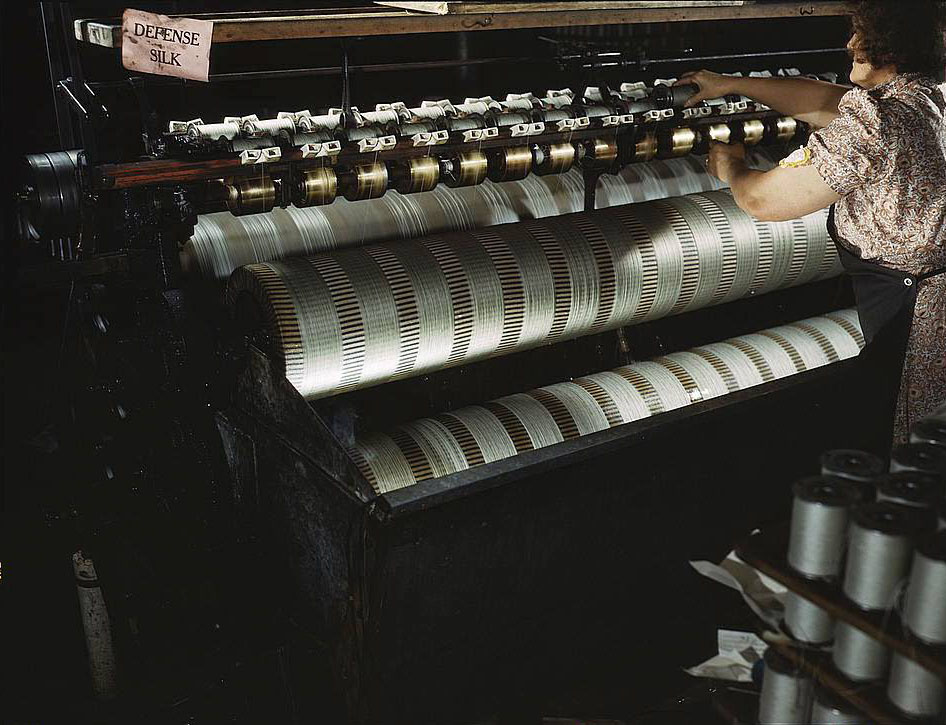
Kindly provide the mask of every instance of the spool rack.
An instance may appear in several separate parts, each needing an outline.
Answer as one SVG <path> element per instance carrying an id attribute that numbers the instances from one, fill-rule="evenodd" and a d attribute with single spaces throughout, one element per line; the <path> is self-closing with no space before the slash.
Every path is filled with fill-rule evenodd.
<path id="1" fill-rule="evenodd" d="M 746 563 L 825 610 L 833 617 L 857 628 L 896 652 L 915 661 L 946 682 L 946 646 L 932 646 L 908 637 L 897 613 L 866 612 L 859 609 L 844 596 L 840 585 L 806 579 L 794 572 L 788 565 L 785 553 L 788 547 L 789 528 L 787 523 L 751 535 L 736 546 L 735 552 Z M 915 722 L 899 712 L 885 699 L 885 684 L 856 684 L 847 679 L 834 668 L 829 654 L 821 650 L 804 647 L 790 640 L 771 642 L 778 651 L 828 689 L 834 692 L 879 725 L 898 725 Z"/>

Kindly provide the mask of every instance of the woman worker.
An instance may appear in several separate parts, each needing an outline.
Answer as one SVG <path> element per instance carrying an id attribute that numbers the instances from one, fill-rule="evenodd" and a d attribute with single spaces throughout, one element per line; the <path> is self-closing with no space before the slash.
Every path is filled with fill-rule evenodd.
<path id="1" fill-rule="evenodd" d="M 710 172 L 731 186 L 737 205 L 763 221 L 790 220 L 830 206 L 828 226 L 844 266 L 852 277 L 861 325 L 868 345 L 876 338 L 900 340 L 896 365 L 903 367 L 894 428 L 895 443 L 906 440 L 910 426 L 946 398 L 946 85 L 938 85 L 944 73 L 943 32 L 944 3 L 940 0 L 860 0 L 853 10 L 853 37 L 847 46 L 853 59 L 852 88 L 801 78 L 749 78 L 721 76 L 704 70 L 686 75 L 677 82 L 697 83 L 699 91 L 688 104 L 729 94 L 741 94 L 810 124 L 815 130 L 806 145 L 779 163 L 775 169 L 764 173 L 747 167 L 743 145 L 714 144 L 707 161 Z"/>

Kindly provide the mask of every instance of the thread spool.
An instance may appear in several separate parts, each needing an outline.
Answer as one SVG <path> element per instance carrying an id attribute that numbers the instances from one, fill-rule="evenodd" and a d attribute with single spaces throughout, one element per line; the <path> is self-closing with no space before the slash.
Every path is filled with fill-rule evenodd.
<path id="1" fill-rule="evenodd" d="M 850 528 L 848 555 L 844 578 L 843 591 L 852 602 L 866 610 L 885 610 L 892 607 L 897 589 L 908 573 L 911 561 L 914 533 L 919 529 L 915 510 L 887 503 L 859 505 L 854 511 Z"/>
<path id="2" fill-rule="evenodd" d="M 912 471 L 889 474 L 878 479 L 877 486 L 877 500 L 912 507 L 924 509 L 934 509 L 943 489 L 942 479 L 934 475 Z"/>
<path id="3" fill-rule="evenodd" d="M 547 144 L 537 145 L 533 150 L 535 163 L 534 172 L 539 175 L 559 174 L 567 172 L 573 165 L 576 159 L 577 153 L 575 146 L 570 143 L 562 143 L 558 144 Z"/>
<path id="4" fill-rule="evenodd" d="M 759 711 L 759 725 L 780 725 L 808 723 L 813 699 L 813 682 L 794 670 L 790 662 L 770 647 L 763 656 L 765 665 Z"/>
<path id="5" fill-rule="evenodd" d="M 254 150 L 274 147 L 278 145 L 275 139 L 271 136 L 267 135 L 247 138 L 241 137 L 236 138 L 231 141 L 231 148 L 234 153 L 239 153 L 246 150 Z"/>
<path id="6" fill-rule="evenodd" d="M 816 687 L 811 716 L 811 725 L 868 725 L 863 715 L 852 709 L 850 705 L 830 691 L 822 687 Z"/>
<path id="7" fill-rule="evenodd" d="M 234 216 L 268 212 L 272 210 L 275 204 L 276 192 L 275 183 L 271 177 L 255 177 L 235 180 L 226 186 L 227 194 L 227 207 Z"/>
<path id="8" fill-rule="evenodd" d="M 532 150 L 526 146 L 520 146 L 501 149 L 492 153 L 489 158 L 487 175 L 494 182 L 516 181 L 526 178 L 531 170 L 533 161 Z"/>
<path id="9" fill-rule="evenodd" d="M 691 83 L 687 83 L 671 86 L 661 84 L 654 87 L 652 96 L 656 105 L 660 108 L 670 108 L 679 109 L 683 108 L 687 100 L 699 92 L 699 85 Z"/>
<path id="10" fill-rule="evenodd" d="M 758 145 L 763 140 L 765 133 L 765 127 L 762 121 L 757 119 L 744 120 L 741 127 L 742 132 L 743 142 L 746 146 L 751 146 Z"/>
<path id="11" fill-rule="evenodd" d="M 870 483 L 885 473 L 885 465 L 883 460 L 872 454 L 863 451 L 850 449 L 837 449 L 827 451 L 820 457 L 821 475 L 834 477 L 852 481 Z"/>
<path id="12" fill-rule="evenodd" d="M 918 638 L 930 644 L 946 644 L 946 531 L 928 536 L 921 540 L 914 554 L 909 584 L 905 598 L 902 620 L 907 629 Z"/>
<path id="13" fill-rule="evenodd" d="M 618 156 L 618 147 L 615 141 L 597 138 L 588 142 L 585 147 L 585 152 L 582 162 L 584 167 L 597 169 L 608 169 L 613 168 Z"/>
<path id="14" fill-rule="evenodd" d="M 855 501 L 853 492 L 840 482 L 824 477 L 810 477 L 797 481 L 793 486 L 794 498 L 787 558 L 789 564 L 794 570 L 809 578 L 828 579 L 840 576 L 850 508 Z"/>
<path id="15" fill-rule="evenodd" d="M 338 188 L 338 181 L 334 168 L 324 167 L 307 170 L 300 175 L 294 194 L 294 205 L 298 207 L 304 207 L 330 204 L 336 199 Z"/>
<path id="16" fill-rule="evenodd" d="M 248 121 L 244 123 L 243 128 L 244 132 L 249 136 L 276 135 L 283 131 L 291 133 L 295 131 L 295 124 L 291 118 L 278 118 L 258 121 Z"/>
<path id="17" fill-rule="evenodd" d="M 233 122 L 228 123 L 198 124 L 188 126 L 188 132 L 191 136 L 215 140 L 222 137 L 228 140 L 232 140 L 239 136 L 241 132 L 240 124 Z"/>
<path id="18" fill-rule="evenodd" d="M 891 455 L 890 472 L 894 473 L 902 471 L 917 471 L 942 476 L 946 475 L 946 449 L 935 445 L 920 443 L 912 443 L 895 447 Z"/>
<path id="19" fill-rule="evenodd" d="M 946 448 L 946 419 L 933 418 L 931 417 L 918 422 L 911 428 L 910 442 L 914 444 L 924 444 L 933 445 Z"/>
<path id="20" fill-rule="evenodd" d="M 835 667 L 849 679 L 855 682 L 869 682 L 881 680 L 886 675 L 889 664 L 890 653 L 887 647 L 858 629 L 844 622 L 840 621 L 836 624 L 832 657 Z"/>
<path id="21" fill-rule="evenodd" d="M 727 123 L 715 123 L 704 127 L 703 132 L 706 138 L 710 141 L 722 143 L 726 144 L 730 143 L 732 136 L 732 129 Z"/>
<path id="22" fill-rule="evenodd" d="M 829 643 L 834 637 L 834 619 L 823 609 L 793 591 L 789 591 L 786 595 L 784 606 L 784 622 L 789 634 L 798 641 L 813 645 L 823 645 Z"/>
<path id="23" fill-rule="evenodd" d="M 632 162 L 645 162 L 653 160 L 656 156 L 658 151 L 658 143 L 656 135 L 652 132 L 648 132 L 635 141 L 633 156 L 632 154 Z"/>
<path id="24" fill-rule="evenodd" d="M 343 174 L 339 180 L 341 184 L 345 198 L 351 201 L 356 201 L 375 198 L 383 196 L 388 186 L 388 173 L 386 165 L 382 163 L 375 163 L 356 166 Z"/>
<path id="25" fill-rule="evenodd" d="M 793 117 L 780 117 L 774 123 L 775 136 L 778 141 L 786 142 L 792 140 L 798 131 L 798 122 Z"/>
<path id="26" fill-rule="evenodd" d="M 894 654 L 887 690 L 888 699 L 901 711 L 912 717 L 936 719 L 942 715 L 946 706 L 946 687 L 940 678 L 917 663 L 899 654 Z"/>
<path id="27" fill-rule="evenodd" d="M 478 185 L 486 179 L 488 168 L 488 159 L 482 151 L 469 151 L 444 161 L 443 181 L 447 186 L 453 188 Z"/>
<path id="28" fill-rule="evenodd" d="M 692 152 L 697 142 L 697 135 L 693 128 L 685 127 L 681 127 L 674 129 L 664 136 L 660 151 L 660 157 L 679 157 L 684 156 Z"/>
<path id="29" fill-rule="evenodd" d="M 938 502 L 937 511 L 937 530 L 942 531 L 946 530 L 946 496 Z"/>
<path id="30" fill-rule="evenodd" d="M 440 164 L 438 159 L 433 157 L 412 158 L 405 162 L 394 165 L 392 171 L 392 185 L 401 194 L 417 193 L 431 190 L 436 187 L 440 177 Z"/>

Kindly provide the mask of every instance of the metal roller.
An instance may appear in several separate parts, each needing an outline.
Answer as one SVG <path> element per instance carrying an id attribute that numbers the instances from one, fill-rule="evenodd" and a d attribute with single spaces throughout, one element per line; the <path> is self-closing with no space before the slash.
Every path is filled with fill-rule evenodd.
<path id="1" fill-rule="evenodd" d="M 567 172 L 574 164 L 577 157 L 577 149 L 572 143 L 561 143 L 559 144 L 546 144 L 536 145 L 533 150 L 534 162 L 534 173 L 539 175 L 560 174 Z"/>
<path id="2" fill-rule="evenodd" d="M 532 171 L 533 157 L 531 149 L 527 146 L 505 148 L 493 151 L 489 154 L 488 177 L 495 182 L 506 182 L 524 179 Z"/>
<path id="3" fill-rule="evenodd" d="M 275 205 L 276 193 L 275 181 L 271 178 L 266 176 L 237 179 L 226 185 L 227 197 L 227 207 L 233 215 L 238 216 L 249 214 L 256 214 L 271 211 Z"/>
<path id="4" fill-rule="evenodd" d="M 298 207 L 306 207 L 331 204 L 336 198 L 338 189 L 338 182 L 335 170 L 330 167 L 321 167 L 302 172 L 299 176 L 293 199 L 293 203 Z"/>
<path id="5" fill-rule="evenodd" d="M 791 117 L 780 117 L 775 122 L 774 126 L 776 139 L 783 142 L 791 141 L 797 133 L 799 128 L 797 120 Z"/>
<path id="6" fill-rule="evenodd" d="M 238 153 L 247 150 L 255 150 L 274 147 L 278 145 L 274 137 L 266 135 L 255 137 L 239 137 L 232 140 L 231 145 L 233 152 Z"/>
<path id="7" fill-rule="evenodd" d="M 377 198 L 385 194 L 388 187 L 389 179 L 387 166 L 381 162 L 372 164 L 358 165 L 346 171 L 339 173 L 339 185 L 342 190 L 344 197 L 350 201 L 358 201 Z"/>
<path id="8" fill-rule="evenodd" d="M 390 432 L 363 434 L 356 439 L 352 454 L 368 482 L 380 493 L 397 490 L 431 478 L 435 478 L 599 431 L 761 384 L 768 376 L 787 377 L 800 372 L 792 365 L 783 364 L 791 356 L 808 359 L 810 367 L 829 364 L 831 358 L 817 342 L 822 338 L 843 357 L 854 356 L 859 348 L 856 312 L 847 311 L 717 343 L 522 393 L 402 425 Z M 405 455 L 406 449 L 420 453 Z"/>
<path id="9" fill-rule="evenodd" d="M 613 168 L 618 157 L 619 150 L 616 141 L 597 138 L 590 141 L 585 144 L 585 151 L 582 161 L 582 165 L 587 168 L 591 168 L 601 170 L 608 170 Z"/>
<path id="10" fill-rule="evenodd" d="M 701 128 L 704 135 L 709 141 L 727 144 L 732 140 L 732 129 L 728 124 L 724 123 L 707 124 Z"/>
<path id="11" fill-rule="evenodd" d="M 428 156 L 410 159 L 403 162 L 392 165 L 391 176 L 392 187 L 402 194 L 407 194 L 430 191 L 438 184 L 440 177 L 440 163 L 437 158 Z"/>
<path id="12" fill-rule="evenodd" d="M 658 141 L 656 135 L 650 131 L 641 136 L 635 141 L 633 153 L 630 159 L 631 162 L 637 163 L 650 161 L 656 157 L 658 152 Z"/>
<path id="13" fill-rule="evenodd" d="M 754 146 L 762 142 L 765 135 L 765 127 L 762 121 L 757 119 L 750 119 L 742 122 L 741 129 L 742 142 L 747 146 Z"/>
<path id="14" fill-rule="evenodd" d="M 301 300 L 275 335 L 298 329 L 303 351 L 302 359 L 286 375 L 304 396 L 315 398 L 517 350 L 678 313 L 831 276 L 839 272 L 838 258 L 824 228 L 824 212 L 790 223 L 759 222 L 740 210 L 727 192 L 712 193 L 499 226 L 489 229 L 405 241 L 396 245 L 359 247 L 303 260 L 254 265 L 235 271 L 230 284 L 236 293 L 256 274 L 274 275 L 283 280 L 288 294 Z M 394 287 L 408 288 L 428 327 L 419 351 L 408 335 L 416 313 L 389 303 Z M 353 299 L 363 315 L 359 325 L 342 325 L 330 312 L 346 304 Z M 391 261 L 378 276 L 379 258 L 410 256 L 411 264 Z M 340 264 L 347 280 L 341 288 L 329 281 Z M 666 266 L 667 273 L 643 274 L 655 265 Z M 858 353 L 856 346 L 833 353 L 840 357 Z M 505 310 L 523 308 L 523 316 L 509 316 Z M 685 220 L 685 224 L 671 225 L 667 215 Z M 325 316 L 315 328 L 306 321 Z M 788 273 L 793 259 L 805 260 Z M 689 229 L 708 231 L 694 235 Z"/>
<path id="15" fill-rule="evenodd" d="M 697 132 L 693 129 L 688 127 L 681 127 L 670 130 L 661 140 L 660 145 L 659 156 L 663 158 L 672 157 L 679 157 L 687 155 L 691 153 L 698 140 Z"/>
<path id="16" fill-rule="evenodd" d="M 20 195 L 25 204 L 25 217 L 29 233 L 37 239 L 47 239 L 72 235 L 78 232 L 80 220 L 80 190 L 78 174 L 78 150 L 70 150 L 26 155 L 23 176 L 23 188 Z"/>
<path id="17" fill-rule="evenodd" d="M 474 186 L 486 181 L 489 163 L 486 155 L 480 151 L 468 151 L 443 161 L 444 170 L 442 176 L 444 183 L 451 188 Z"/>

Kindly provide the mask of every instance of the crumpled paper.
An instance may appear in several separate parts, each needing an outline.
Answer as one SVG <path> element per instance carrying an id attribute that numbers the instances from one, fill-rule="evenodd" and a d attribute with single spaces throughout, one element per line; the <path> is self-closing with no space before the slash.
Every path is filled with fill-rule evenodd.
<path id="1" fill-rule="evenodd" d="M 754 569 L 737 557 L 735 552 L 731 552 L 719 565 L 706 561 L 691 561 L 690 565 L 699 573 L 739 592 L 752 611 L 769 626 L 778 631 L 783 616 L 786 588 L 777 582 Z"/>
<path id="2" fill-rule="evenodd" d="M 752 681 L 752 671 L 754 664 L 764 656 L 767 644 L 753 633 L 722 629 L 717 631 L 718 654 L 702 664 L 683 670 L 693 676 L 719 680 L 747 683 Z"/>

